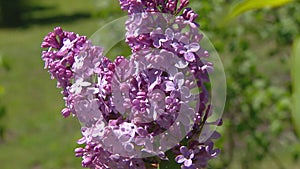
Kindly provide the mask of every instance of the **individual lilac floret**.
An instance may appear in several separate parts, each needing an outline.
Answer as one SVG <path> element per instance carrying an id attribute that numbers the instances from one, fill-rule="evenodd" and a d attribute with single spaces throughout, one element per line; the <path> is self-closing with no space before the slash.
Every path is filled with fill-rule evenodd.
<path id="1" fill-rule="evenodd" d="M 195 169 L 195 166 L 193 165 L 193 161 L 192 161 L 194 157 L 194 151 L 190 149 L 190 150 L 185 146 L 181 146 L 180 149 L 181 154 L 177 156 L 176 155 L 175 161 L 180 164 L 182 164 L 181 167 L 183 169 Z"/>
<path id="2" fill-rule="evenodd" d="M 206 168 L 208 164 L 208 161 L 212 159 L 212 158 L 216 158 L 220 151 L 219 149 L 213 149 L 214 147 L 214 143 L 210 140 L 203 144 L 195 142 L 190 145 L 193 149 L 195 153 L 194 161 L 194 165 L 201 168 Z M 193 144 L 195 145 L 192 145 Z"/>

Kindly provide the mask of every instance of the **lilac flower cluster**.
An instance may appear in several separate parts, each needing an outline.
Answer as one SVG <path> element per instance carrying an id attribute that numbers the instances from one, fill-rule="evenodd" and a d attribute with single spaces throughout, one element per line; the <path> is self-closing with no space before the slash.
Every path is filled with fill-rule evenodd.
<path id="1" fill-rule="evenodd" d="M 190 141 L 188 147 L 186 146 L 181 146 L 179 150 L 181 150 L 180 151 L 179 155 L 176 156 L 175 161 L 180 164 L 182 164 L 181 167 L 183 169 L 189 169 L 206 168 L 208 160 L 215 157 L 219 154 L 219 150 L 217 149 L 214 150 L 213 147 L 213 143 L 214 142 L 210 141 L 206 143 L 202 143 L 202 144 L 196 141 Z"/>
<path id="2" fill-rule="evenodd" d="M 202 37 L 198 29 L 199 25 L 195 22 L 197 15 L 192 9 L 186 7 L 190 1 L 186 0 L 120 0 L 121 9 L 128 11 L 129 16 L 126 25 L 126 41 L 133 51 L 131 56 L 128 60 L 123 56 L 118 56 L 113 62 L 103 55 L 103 48 L 94 45 L 86 37 L 70 32 L 65 32 L 59 27 L 45 37 L 41 47 L 49 49 L 42 52 L 42 58 L 45 62 L 45 66 L 53 78 L 57 79 L 58 85 L 62 90 L 66 106 L 62 111 L 62 115 L 67 118 L 72 112 L 83 125 L 81 130 L 83 137 L 77 141 L 79 145 L 86 145 L 75 149 L 76 157 L 83 157 L 82 166 L 97 169 L 107 168 L 118 169 L 136 168 L 141 169 L 151 166 L 157 166 L 163 160 L 168 160 L 167 151 L 171 151 L 176 157 L 175 161 L 183 168 L 205 168 L 209 159 L 216 157 L 220 150 L 214 149 L 212 140 L 219 137 L 218 133 L 211 130 L 211 125 L 221 125 L 221 120 L 214 122 L 207 123 L 207 119 L 213 114 L 210 104 L 209 93 L 204 84 L 209 82 L 208 73 L 213 70 L 213 65 L 204 59 L 209 56 L 208 52 L 199 45 Z"/>
<path id="3" fill-rule="evenodd" d="M 71 81 L 75 73 L 71 70 L 75 60 L 75 56 L 81 51 L 82 51 L 87 42 L 87 38 L 84 36 L 80 36 L 76 34 L 71 32 L 67 32 L 63 31 L 60 27 L 54 28 L 54 32 L 50 32 L 45 38 L 41 46 L 43 48 L 48 48 L 48 50 L 42 52 L 42 57 L 45 63 L 45 67 L 49 72 L 51 74 L 51 78 L 57 80 L 57 87 L 63 88 L 62 94 L 64 95 L 64 99 L 68 104 L 67 108 L 63 109 L 62 113 L 64 117 L 68 117 L 73 109 L 70 103 L 71 99 L 68 97 L 72 97 L 68 91 L 72 84 Z"/>
<path id="4" fill-rule="evenodd" d="M 118 0 L 120 1 L 121 9 L 127 11 L 129 14 L 138 13 L 148 12 L 146 13 L 153 12 L 168 13 L 174 15 L 176 15 L 181 12 L 183 8 L 187 6 L 189 4 L 189 0 L 180 0 L 180 2 L 177 1 L 179 0 Z M 178 4 L 179 2 L 179 6 Z"/>

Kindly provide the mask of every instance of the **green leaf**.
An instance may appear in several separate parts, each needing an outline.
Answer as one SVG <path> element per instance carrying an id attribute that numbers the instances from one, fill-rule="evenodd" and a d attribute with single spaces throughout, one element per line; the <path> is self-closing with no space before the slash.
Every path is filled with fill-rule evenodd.
<path id="1" fill-rule="evenodd" d="M 293 46 L 292 56 L 291 65 L 292 69 L 291 70 L 292 82 L 293 92 L 293 96 L 292 117 L 295 129 L 299 139 L 300 139 L 300 37 L 299 37 L 295 39 Z"/>
<path id="2" fill-rule="evenodd" d="M 10 65 L 7 59 L 1 55 L 1 52 L 0 55 L 0 68 L 4 68 L 6 70 L 10 70 Z"/>
<path id="3" fill-rule="evenodd" d="M 6 113 L 6 108 L 5 107 L 0 105 L 0 118 L 1 120 L 2 116 L 3 118 Z"/>
<path id="4" fill-rule="evenodd" d="M 1 85 L 0 88 L 0 96 L 4 93 L 4 89 Z"/>
<path id="5" fill-rule="evenodd" d="M 161 163 L 159 165 L 159 169 L 179 169 L 180 167 L 181 166 L 177 163 L 175 162 L 177 161 L 173 160 L 171 161 L 161 161 Z"/>
<path id="6" fill-rule="evenodd" d="M 264 8 L 269 7 L 273 8 L 275 7 L 279 7 L 284 5 L 290 2 L 295 1 L 293 0 L 245 0 L 241 2 L 236 4 L 232 9 L 229 14 L 225 17 L 225 22 L 229 21 L 234 18 L 243 13 L 251 10 Z"/>

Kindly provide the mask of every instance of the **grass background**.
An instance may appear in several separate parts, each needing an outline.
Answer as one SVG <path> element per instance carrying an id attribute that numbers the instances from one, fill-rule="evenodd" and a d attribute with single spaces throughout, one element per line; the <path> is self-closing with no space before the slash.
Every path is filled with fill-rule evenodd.
<path id="1" fill-rule="evenodd" d="M 104 24 L 105 20 L 89 16 L 96 13 L 99 9 L 96 2 L 92 0 L 87 0 L 58 1 L 60 0 L 48 1 L 31 1 L 28 5 L 32 7 L 39 7 L 44 9 L 29 11 L 26 16 L 28 19 L 27 24 L 18 28 L 0 28 L 0 53 L 9 64 L 10 70 L 0 70 L 0 84 L 4 86 L 5 93 L 1 100 L 6 106 L 7 112 L 4 119 L 1 120 L 5 127 L 5 137 L 4 141 L 0 143 L 0 168 L 5 169 L 15 169 L 28 168 L 37 169 L 41 168 L 46 169 L 54 169 L 63 168 L 68 169 L 81 168 L 81 158 L 75 158 L 73 152 L 76 145 L 76 140 L 81 137 L 79 122 L 74 118 L 63 119 L 59 112 L 63 107 L 63 101 L 58 89 L 56 89 L 56 82 L 51 80 L 49 74 L 43 68 L 44 64 L 40 58 L 41 52 L 40 45 L 44 36 L 56 26 L 60 25 L 63 29 L 76 32 L 82 35 L 90 36 Z M 106 1 L 108 4 L 99 4 L 105 9 L 101 9 L 103 13 L 108 14 L 113 12 L 114 8 L 105 8 L 110 5 L 118 7 L 117 3 Z M 106 15 L 105 19 L 113 19 L 113 15 Z M 120 10 L 116 14 L 121 15 Z"/>
<path id="2" fill-rule="evenodd" d="M 5 127 L 5 137 L 0 143 L 0 169 L 72 169 L 81 168 L 81 158 L 75 158 L 73 151 L 76 146 L 76 140 L 80 138 L 80 126 L 75 118 L 71 118 L 63 119 L 59 112 L 64 107 L 61 95 L 59 94 L 60 90 L 55 88 L 56 82 L 52 80 L 46 70 L 43 69 L 43 63 L 40 57 L 41 51 L 40 45 L 44 36 L 56 26 L 61 26 L 64 30 L 73 31 L 83 35 L 90 36 L 97 30 L 107 22 L 111 21 L 125 14 L 119 8 L 117 0 L 105 0 L 101 1 L 91 0 L 66 0 L 62 1 L 56 0 L 49 1 L 45 0 L 31 0 L 26 3 L 28 11 L 23 16 L 27 22 L 18 27 L 12 28 L 0 28 L 0 53 L 9 64 L 10 69 L 6 70 L 0 69 L 0 84 L 4 86 L 5 92 L 1 100 L 7 108 L 7 112 L 4 118 L 0 120 Z M 291 159 L 287 157 L 284 148 L 276 151 L 282 157 L 285 164 L 291 169 L 300 166 L 300 163 L 292 163 Z M 274 163 L 267 159 L 258 165 L 262 168 L 267 168 L 274 167 Z M 274 68 L 269 70 L 272 75 L 272 70 L 277 71 L 278 61 L 272 60 Z M 284 65 L 286 70 L 288 65 Z"/>

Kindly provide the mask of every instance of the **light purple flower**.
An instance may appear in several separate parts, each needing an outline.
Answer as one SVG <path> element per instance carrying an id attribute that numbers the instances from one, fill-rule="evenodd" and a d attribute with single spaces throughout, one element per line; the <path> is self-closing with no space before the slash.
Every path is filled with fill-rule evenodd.
<path id="1" fill-rule="evenodd" d="M 176 155 L 175 161 L 180 164 L 182 164 L 181 168 L 184 169 L 191 169 L 196 167 L 192 166 L 193 164 L 193 159 L 195 154 L 194 154 L 193 150 L 189 150 L 186 146 L 181 146 L 180 149 L 181 154 L 177 156 Z"/>
<path id="2" fill-rule="evenodd" d="M 204 83 L 209 82 L 208 73 L 214 69 L 212 64 L 204 59 L 209 56 L 207 51 L 200 47 L 199 43 L 203 36 L 198 30 L 199 24 L 196 23 L 197 14 L 191 8 L 186 8 L 190 0 L 120 0 L 121 9 L 128 12 L 129 17 L 126 23 L 126 41 L 132 50 L 132 56 L 128 59 L 120 55 L 114 60 L 110 60 L 103 55 L 103 48 L 94 45 L 84 36 L 80 36 L 72 32 L 63 31 L 60 27 L 56 28 L 45 37 L 41 46 L 48 49 L 42 52 L 42 58 L 52 78 L 57 79 L 57 86 L 61 88 L 66 105 L 62 112 L 63 117 L 67 117 L 72 113 L 76 116 L 83 126 L 81 131 L 83 137 L 78 140 L 78 144 L 84 144 L 83 148 L 75 148 L 75 155 L 82 158 L 82 166 L 95 169 L 105 168 L 128 169 L 146 169 L 144 159 L 135 157 L 143 154 L 154 155 L 163 160 L 168 158 L 163 152 L 170 149 L 174 150 L 175 160 L 184 169 L 193 169 L 206 167 L 208 160 L 215 157 L 219 153 L 219 149 L 214 149 L 212 139 L 215 139 L 216 134 L 207 139 L 200 140 L 198 136 L 207 138 L 210 132 L 209 125 L 219 125 L 219 122 L 206 123 L 208 117 L 212 115 L 209 103 L 209 93 Z M 181 139 L 188 139 L 188 145 L 181 145 Z M 177 154 L 175 145 L 181 146 Z"/>

